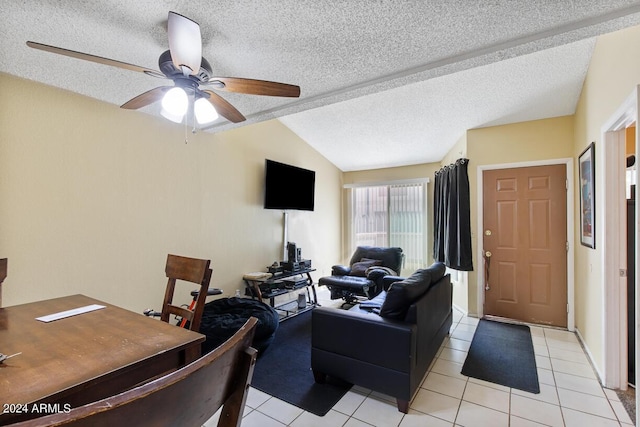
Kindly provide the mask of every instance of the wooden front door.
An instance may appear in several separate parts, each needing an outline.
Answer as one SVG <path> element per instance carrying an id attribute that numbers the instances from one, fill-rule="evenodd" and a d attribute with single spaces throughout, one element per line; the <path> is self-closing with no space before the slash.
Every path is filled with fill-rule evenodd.
<path id="1" fill-rule="evenodd" d="M 484 313 L 529 322 L 563 327 L 567 327 L 567 256 L 566 165 L 552 165 L 510 169 L 488 170 L 483 172 L 483 215 L 484 227 L 482 231 L 485 266 L 484 289 Z"/>

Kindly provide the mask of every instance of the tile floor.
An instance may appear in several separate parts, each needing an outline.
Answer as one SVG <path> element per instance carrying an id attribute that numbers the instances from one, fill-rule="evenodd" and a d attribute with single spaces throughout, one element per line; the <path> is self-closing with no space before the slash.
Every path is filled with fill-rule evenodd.
<path id="1" fill-rule="evenodd" d="M 255 389 L 250 389 L 242 423 L 242 427 L 339 427 L 393 426 L 406 427 L 420 426 L 519 427 L 550 426 L 586 427 L 634 425 L 614 392 L 602 388 L 575 334 L 554 329 L 531 327 L 536 356 L 541 393 L 533 394 L 464 376 L 460 374 L 478 319 L 463 316 L 454 311 L 454 321 L 451 334 L 445 341 L 411 404 L 409 414 L 398 413 L 393 398 L 355 386 L 323 417 L 319 417 Z M 217 422 L 216 415 L 204 425 L 215 426 Z"/>

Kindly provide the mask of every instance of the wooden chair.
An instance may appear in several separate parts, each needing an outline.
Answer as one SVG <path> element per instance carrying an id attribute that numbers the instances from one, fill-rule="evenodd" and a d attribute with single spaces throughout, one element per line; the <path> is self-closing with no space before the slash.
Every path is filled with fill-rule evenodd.
<path id="1" fill-rule="evenodd" d="M 199 331 L 202 314 L 207 295 L 212 273 L 210 267 L 210 260 L 196 259 L 168 254 L 165 270 L 168 281 L 163 304 L 160 319 L 168 323 L 171 315 L 177 315 L 189 321 L 189 329 L 195 331 Z M 200 286 L 197 299 L 192 309 L 175 305 L 173 305 L 173 297 L 177 280 L 181 280 L 197 284 Z"/>
<path id="2" fill-rule="evenodd" d="M 240 426 L 248 389 L 253 373 L 257 351 L 250 346 L 258 319 L 252 317 L 228 340 L 216 349 L 192 363 L 161 378 L 114 396 L 83 406 L 73 409 L 69 412 L 45 416 L 11 425 L 13 427 L 66 426 L 70 427 L 155 426 L 163 426 L 200 427 L 222 407 L 218 427 Z"/>
<path id="3" fill-rule="evenodd" d="M 8 259 L 6 258 L 2 258 L 4 259 L 0 259 L 0 307 L 2 307 L 2 284 L 4 280 L 5 280 L 7 276 L 8 266 Z"/>

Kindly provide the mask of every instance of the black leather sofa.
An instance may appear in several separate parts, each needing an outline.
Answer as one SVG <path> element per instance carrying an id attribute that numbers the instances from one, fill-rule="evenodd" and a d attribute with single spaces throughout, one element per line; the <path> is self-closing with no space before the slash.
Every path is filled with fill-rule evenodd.
<path id="1" fill-rule="evenodd" d="M 356 306 L 349 310 L 323 307 L 316 307 L 312 313 L 312 343 L 311 364 L 316 382 L 323 383 L 328 375 L 396 398 L 399 411 L 407 413 L 411 401 L 452 324 L 452 289 L 449 275 L 445 274 L 445 266 L 439 262 L 426 269 L 418 270 L 406 280 L 396 276 L 384 277 L 386 291 L 364 305 L 374 306 L 371 310 Z M 374 308 L 379 303 L 379 309 Z"/>
<path id="2" fill-rule="evenodd" d="M 371 299 L 380 293 L 383 289 L 383 276 L 400 274 L 403 258 L 403 252 L 401 248 L 393 247 L 358 246 L 352 256 L 348 266 L 336 265 L 332 266 L 332 275 L 320 278 L 318 282 L 319 286 L 326 286 L 330 291 L 331 299 L 344 299 L 346 303 L 355 303 L 357 300 L 356 296 L 363 296 Z"/>

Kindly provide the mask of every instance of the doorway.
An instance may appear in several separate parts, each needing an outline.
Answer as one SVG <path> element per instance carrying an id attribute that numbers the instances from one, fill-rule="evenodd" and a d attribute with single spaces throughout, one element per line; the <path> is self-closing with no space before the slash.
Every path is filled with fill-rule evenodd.
<path id="1" fill-rule="evenodd" d="M 487 170 L 483 172 L 483 214 L 484 222 L 482 230 L 484 267 L 484 314 L 508 318 L 526 322 L 567 328 L 567 252 L 569 247 L 567 237 L 567 176 L 565 164 L 540 166 Z"/>
<path id="2" fill-rule="evenodd" d="M 638 123 L 638 89 L 637 87 L 602 128 L 602 142 L 595 155 L 601 159 L 602 171 L 599 178 L 603 193 L 601 209 L 603 220 L 601 257 L 603 262 L 602 280 L 603 294 L 604 332 L 603 337 L 604 359 L 603 386 L 610 388 L 626 390 L 629 382 L 629 369 L 631 365 L 638 366 L 638 355 L 628 351 L 629 333 L 633 334 L 634 342 L 638 343 L 638 303 L 634 308 L 636 321 L 630 324 L 627 313 L 628 296 L 637 300 L 638 280 L 637 273 L 630 284 L 628 274 L 631 267 L 637 272 L 638 260 L 638 238 L 634 239 L 632 252 L 627 251 L 628 234 L 627 211 L 627 200 L 625 196 L 626 144 L 628 129 Z M 633 205 L 631 221 L 637 235 L 638 226 L 638 201 L 636 196 Z M 635 137 L 635 152 L 638 146 L 637 130 L 632 130 Z M 638 398 L 636 394 L 636 408 L 638 405 Z M 628 290 L 633 287 L 633 293 Z M 629 361 L 632 356 L 635 361 Z"/>
<path id="3" fill-rule="evenodd" d="M 477 216 L 476 229 L 479 235 L 475 242 L 476 246 L 476 267 L 477 271 L 476 290 L 476 310 L 480 318 L 484 316 L 484 304 L 485 292 L 484 279 L 485 275 L 484 260 L 482 256 L 484 240 L 482 234 L 484 227 L 483 207 L 484 203 L 484 171 L 494 170 L 554 165 L 564 165 L 567 180 L 566 203 L 566 224 L 572 224 L 574 220 L 574 162 L 575 158 L 560 158 L 556 159 L 487 165 L 479 165 L 477 169 L 477 193 L 478 197 L 477 204 Z M 568 227 L 566 231 L 566 238 L 569 243 L 566 257 L 567 275 L 566 279 L 567 299 L 567 311 L 566 315 L 567 323 L 566 330 L 575 331 L 574 292 L 575 275 L 573 270 L 575 255 L 574 240 L 575 232 L 574 227 Z"/>

